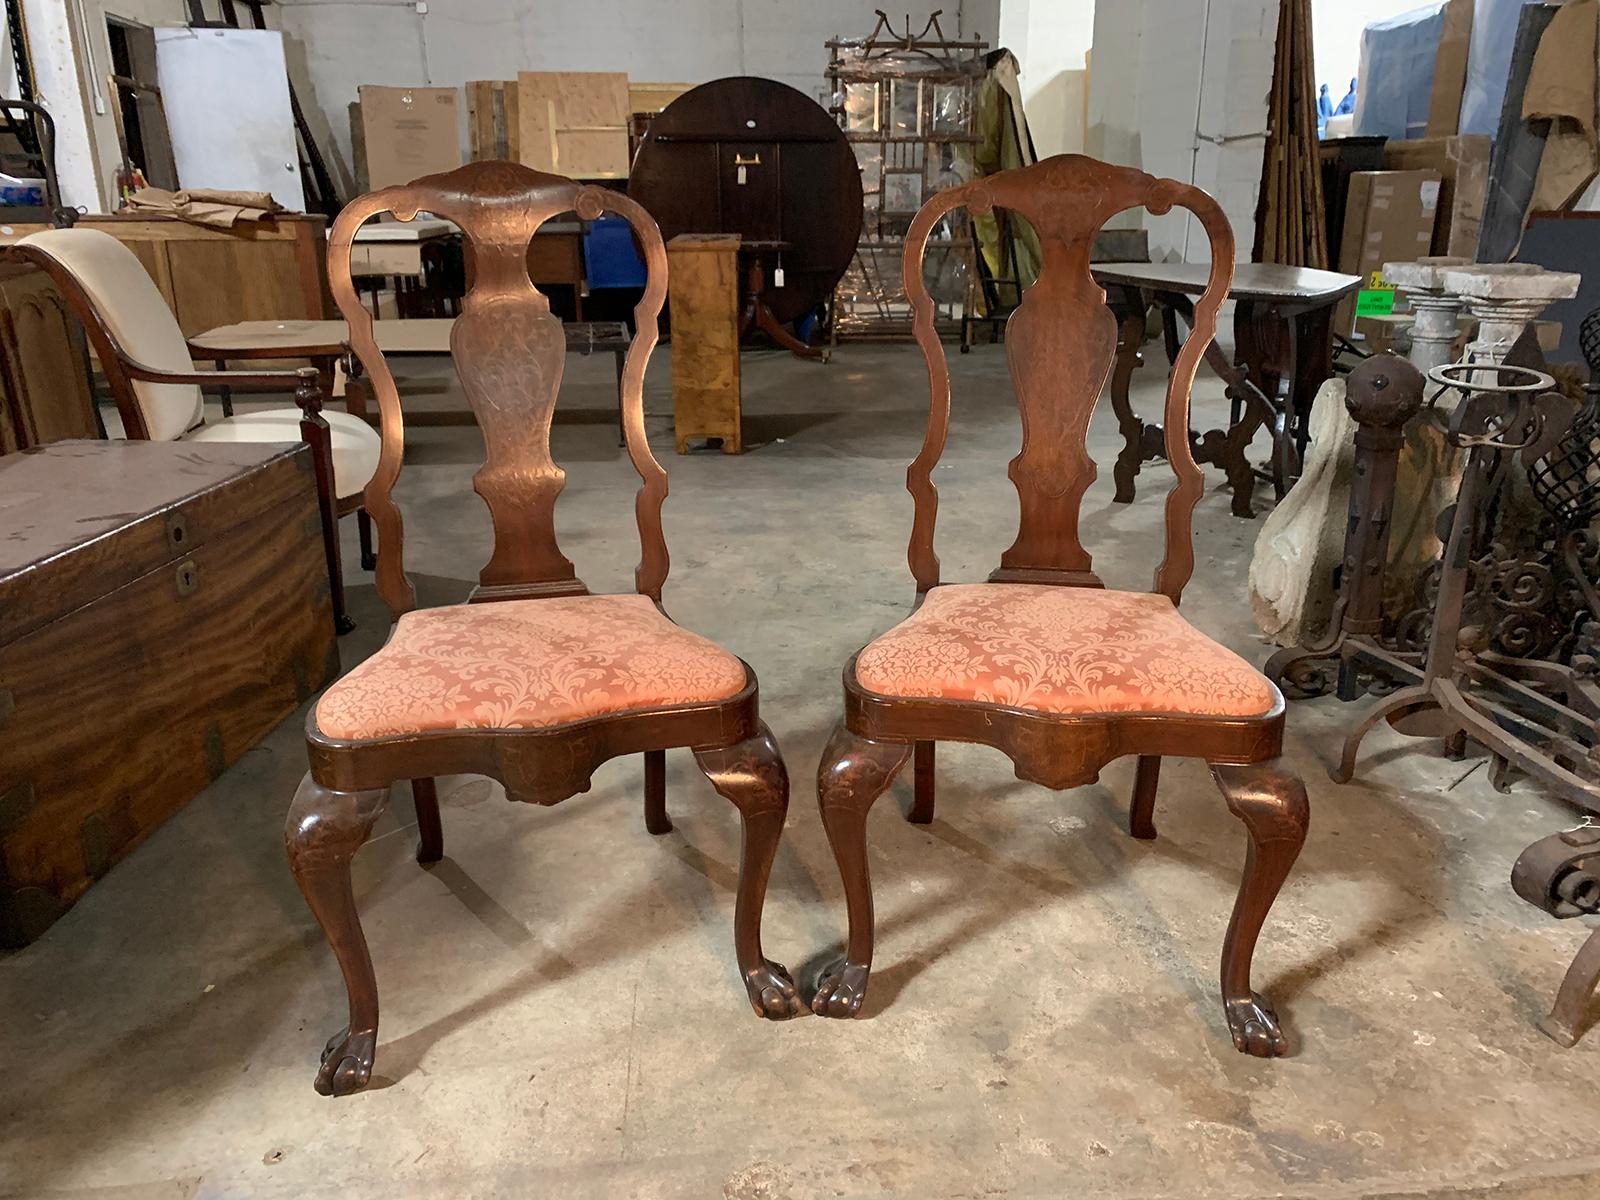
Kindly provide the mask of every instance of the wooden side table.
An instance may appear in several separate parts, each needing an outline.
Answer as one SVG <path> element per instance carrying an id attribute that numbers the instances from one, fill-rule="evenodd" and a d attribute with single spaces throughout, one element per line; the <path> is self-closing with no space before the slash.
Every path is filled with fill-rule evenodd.
<path id="1" fill-rule="evenodd" d="M 333 400 L 337 364 L 347 355 L 347 328 L 342 320 L 261 320 L 240 322 L 211 329 L 187 339 L 191 357 L 200 361 L 210 361 L 217 370 L 226 370 L 229 360 L 305 360 L 318 370 L 319 382 L 325 400 Z M 345 396 L 347 412 L 364 419 L 367 415 L 364 390 L 351 386 L 347 378 Z M 225 392 L 221 398 L 225 415 L 232 415 L 231 395 Z"/>
<path id="2" fill-rule="evenodd" d="M 719 438 L 724 454 L 742 453 L 741 427 L 740 350 L 741 327 L 739 261 L 741 238 L 736 234 L 681 234 L 668 241 L 670 319 L 672 332 L 671 352 L 676 450 L 686 454 L 690 438 Z"/>
<path id="3" fill-rule="evenodd" d="M 1190 434 L 1196 462 L 1222 467 L 1233 490 L 1232 513 L 1250 518 L 1256 474 L 1246 455 L 1254 435 L 1265 426 L 1274 442 L 1269 474 L 1276 496 L 1282 498 L 1296 474 L 1307 443 L 1309 409 L 1317 391 L 1332 372 L 1332 312 L 1340 300 L 1360 286 L 1360 277 L 1305 268 L 1247 263 L 1236 266 L 1229 296 L 1234 302 L 1235 358 L 1231 361 L 1214 340 L 1204 355 L 1209 368 L 1225 383 L 1232 406 L 1228 428 Z M 1133 411 L 1128 390 L 1133 370 L 1140 365 L 1149 306 L 1159 307 L 1168 362 L 1174 360 L 1185 338 L 1178 321 L 1192 328 L 1193 298 L 1204 292 L 1210 268 L 1204 264 L 1124 263 L 1095 265 L 1091 269 L 1119 320 L 1119 344 L 1111 385 L 1111 401 L 1126 442 L 1114 469 L 1117 503 L 1134 500 L 1134 480 L 1143 462 L 1162 457 L 1163 433 L 1159 425 L 1145 422 Z"/>

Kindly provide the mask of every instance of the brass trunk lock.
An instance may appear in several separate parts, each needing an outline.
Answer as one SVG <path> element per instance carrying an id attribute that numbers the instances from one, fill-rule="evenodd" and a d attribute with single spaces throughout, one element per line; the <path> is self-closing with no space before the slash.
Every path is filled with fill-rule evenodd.
<path id="1" fill-rule="evenodd" d="M 200 580 L 198 566 L 191 560 L 186 560 L 177 567 L 175 577 L 177 591 L 180 596 L 187 596 L 193 593 L 198 589 Z"/>
<path id="2" fill-rule="evenodd" d="M 186 517 L 181 513 L 174 513 L 167 517 L 165 523 L 167 540 L 170 548 L 176 551 L 183 551 L 187 549 L 190 542 L 190 533 Z"/>

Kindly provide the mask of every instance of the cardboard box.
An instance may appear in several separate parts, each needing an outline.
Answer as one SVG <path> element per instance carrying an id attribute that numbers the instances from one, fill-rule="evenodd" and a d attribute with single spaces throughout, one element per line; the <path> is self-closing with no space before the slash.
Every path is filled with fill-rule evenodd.
<path id="1" fill-rule="evenodd" d="M 1404 340 L 1402 336 L 1414 322 L 1414 314 L 1397 312 L 1386 315 L 1357 315 L 1354 322 L 1354 334 L 1365 343 L 1365 349 L 1372 353 L 1391 351 L 1403 352 Z"/>
<path id="2" fill-rule="evenodd" d="M 453 88 L 402 88 L 363 85 L 359 88 L 360 122 L 369 190 L 410 183 L 421 177 L 454 169 L 462 164 L 458 90 Z"/>
<path id="3" fill-rule="evenodd" d="M 1429 138 L 1446 137 L 1457 133 L 1468 64 L 1475 5 L 1474 0 L 1449 0 L 1445 7 L 1441 38 L 1436 55 L 1426 133 Z"/>
<path id="4" fill-rule="evenodd" d="M 1386 316 L 1356 316 L 1354 332 L 1365 344 L 1365 349 L 1373 353 L 1392 350 L 1403 355 L 1409 351 L 1410 329 L 1415 319 L 1413 314 L 1397 312 Z M 1548 357 L 1554 355 L 1560 346 L 1563 328 L 1561 322 L 1541 319 L 1532 323 L 1542 352 Z M 1459 362 L 1464 358 L 1467 347 L 1476 335 L 1476 322 L 1464 317 L 1452 351 L 1451 361 Z"/>
<path id="5" fill-rule="evenodd" d="M 630 108 L 627 74 L 619 72 L 519 72 L 517 105 L 520 161 L 535 169 L 581 179 L 627 178 L 630 163 L 628 135 Z"/>
<path id="6" fill-rule="evenodd" d="M 1440 173 L 1432 170 L 1356 172 L 1351 177 L 1337 269 L 1369 280 L 1388 261 L 1412 261 L 1430 254 L 1440 191 Z M 1352 294 L 1336 310 L 1334 328 L 1341 333 L 1351 333 L 1358 297 Z"/>
<path id="7" fill-rule="evenodd" d="M 1440 175 L 1439 209 L 1431 251 L 1435 255 L 1453 255 L 1476 260 L 1481 225 L 1488 192 L 1491 139 L 1484 135 L 1458 135 L 1407 140 L 1391 140 L 1383 147 L 1383 166 L 1393 170 L 1436 170 Z"/>

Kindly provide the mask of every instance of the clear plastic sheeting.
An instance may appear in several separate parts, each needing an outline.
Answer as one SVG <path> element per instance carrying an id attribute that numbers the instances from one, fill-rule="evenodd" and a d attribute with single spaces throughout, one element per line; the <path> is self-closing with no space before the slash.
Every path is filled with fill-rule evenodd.
<path id="1" fill-rule="evenodd" d="M 841 325 L 841 333 L 902 335 L 910 331 L 912 314 L 903 281 L 903 239 L 863 241 L 835 291 L 835 322 Z M 972 281 L 973 244 L 970 238 L 954 239 L 947 219 L 929 239 L 924 258 L 924 279 L 935 306 L 936 324 L 958 323 L 965 313 Z"/>
<path id="2" fill-rule="evenodd" d="M 864 210 L 861 240 L 854 259 L 834 292 L 833 336 L 907 336 L 912 316 L 901 279 L 905 234 L 917 211 L 937 192 L 975 178 L 975 90 L 984 73 L 985 42 L 946 40 L 933 18 L 920 34 L 894 32 L 882 14 L 869 38 L 829 40 L 832 110 L 853 146 L 861 172 Z M 930 238 L 925 256 L 925 274 L 941 328 L 957 324 L 968 310 L 975 283 L 974 248 L 970 217 L 963 211 L 948 216 Z"/>
<path id="3" fill-rule="evenodd" d="M 1435 63 L 1443 32 L 1445 4 L 1441 1 L 1368 25 L 1362 32 L 1353 134 L 1357 136 L 1382 136 L 1393 140 L 1425 136 Z"/>

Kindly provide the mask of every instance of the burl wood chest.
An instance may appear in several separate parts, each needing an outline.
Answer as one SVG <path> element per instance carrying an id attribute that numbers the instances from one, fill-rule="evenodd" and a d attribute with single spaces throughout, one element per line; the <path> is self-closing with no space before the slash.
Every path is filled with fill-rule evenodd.
<path id="1" fill-rule="evenodd" d="M 339 671 L 310 455 L 306 446 L 123 441 L 64 441 L 0 458 L 0 945 L 20 947 L 37 937 L 98 878 Z"/>
<path id="2" fill-rule="evenodd" d="M 738 274 L 739 235 L 711 234 L 680 234 L 668 243 L 673 395 L 676 450 L 686 454 L 691 438 L 720 438 L 722 451 L 731 454 L 742 453 L 740 358 L 740 308 Z"/>

